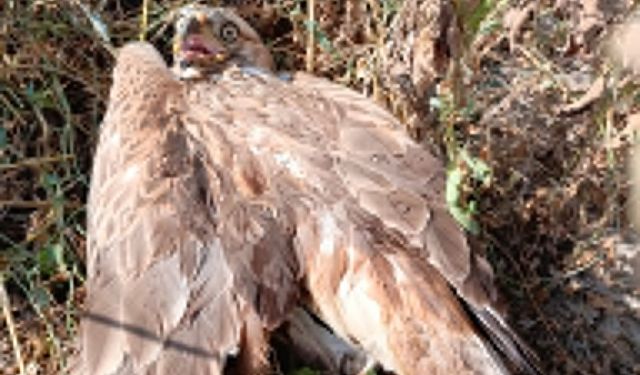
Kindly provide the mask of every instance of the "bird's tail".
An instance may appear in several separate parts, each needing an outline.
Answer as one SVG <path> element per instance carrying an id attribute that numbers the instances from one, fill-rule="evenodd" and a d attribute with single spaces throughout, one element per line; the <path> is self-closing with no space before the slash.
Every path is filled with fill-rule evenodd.
<path id="1" fill-rule="evenodd" d="M 515 374 L 540 375 L 543 373 L 540 366 L 538 357 L 535 353 L 509 326 L 504 320 L 500 313 L 491 308 L 477 308 L 467 305 L 469 312 L 475 319 L 478 324 L 478 330 L 483 334 L 488 345 L 492 347 L 496 360 L 500 360 L 509 371 L 509 373 Z"/>

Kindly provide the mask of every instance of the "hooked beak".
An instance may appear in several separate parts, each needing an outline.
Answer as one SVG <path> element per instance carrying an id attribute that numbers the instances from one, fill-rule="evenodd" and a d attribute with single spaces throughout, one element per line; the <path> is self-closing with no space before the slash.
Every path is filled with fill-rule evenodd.
<path id="1" fill-rule="evenodd" d="M 174 61 L 182 68 L 190 67 L 201 68 L 210 68 L 223 63 L 228 59 L 228 52 L 222 43 L 213 35 L 212 31 L 207 26 L 207 16 L 202 12 L 198 13 L 189 21 L 188 26 L 182 33 L 176 35 L 173 46 Z"/>

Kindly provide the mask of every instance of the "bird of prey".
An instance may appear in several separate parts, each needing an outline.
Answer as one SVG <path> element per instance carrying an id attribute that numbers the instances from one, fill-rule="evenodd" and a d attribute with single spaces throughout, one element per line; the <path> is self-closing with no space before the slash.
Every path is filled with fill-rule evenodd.
<path id="1" fill-rule="evenodd" d="M 95 154 L 88 205 L 87 302 L 81 330 L 81 351 L 75 372 L 83 374 L 263 374 L 269 371 L 270 335 L 302 309 L 333 334 L 388 371 L 401 375 L 535 373 L 534 356 L 506 324 L 499 308 L 489 263 L 469 249 L 464 234 L 447 210 L 443 195 L 445 173 L 439 161 L 408 137 L 399 121 L 371 100 L 338 84 L 303 73 L 277 74 L 270 54 L 256 32 L 230 9 L 190 5 L 178 11 L 172 69 L 151 45 L 140 42 L 125 45 L 118 53 L 108 105 Z"/>

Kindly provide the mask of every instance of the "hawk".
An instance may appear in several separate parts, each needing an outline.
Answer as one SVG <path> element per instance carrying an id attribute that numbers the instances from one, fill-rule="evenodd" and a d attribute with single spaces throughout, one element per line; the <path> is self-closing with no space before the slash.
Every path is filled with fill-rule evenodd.
<path id="1" fill-rule="evenodd" d="M 269 339 L 273 331 L 298 315 L 293 311 L 303 308 L 321 325 L 388 371 L 401 375 L 535 373 L 534 356 L 507 325 L 499 311 L 489 263 L 469 249 L 464 234 L 448 212 L 443 195 L 445 173 L 439 161 L 405 135 L 402 124 L 368 98 L 332 82 L 303 73 L 275 74 L 271 55 L 255 31 L 230 9 L 193 6 L 181 8 L 177 17 L 173 68 L 169 68 L 152 45 L 140 42 L 125 45 L 118 53 L 110 96 L 95 155 L 88 206 L 87 301 L 81 331 L 81 352 L 75 372 L 95 375 L 118 374 L 261 374 L 269 371 Z"/>

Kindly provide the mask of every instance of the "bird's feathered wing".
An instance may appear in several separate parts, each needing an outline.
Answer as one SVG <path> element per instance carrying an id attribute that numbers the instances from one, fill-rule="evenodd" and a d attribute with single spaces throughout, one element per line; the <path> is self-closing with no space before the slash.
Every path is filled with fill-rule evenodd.
<path id="1" fill-rule="evenodd" d="M 332 328 L 364 349 L 387 368 L 401 374 L 454 373 L 459 374 L 538 373 L 535 355 L 506 324 L 497 308 L 497 295 L 490 266 L 484 258 L 470 251 L 463 232 L 447 210 L 444 196 L 445 174 L 440 162 L 406 136 L 404 127 L 386 111 L 367 98 L 344 87 L 306 74 L 296 74 L 282 102 L 301 111 L 298 119 L 290 119 L 290 127 L 307 128 L 309 134 L 323 134 L 305 145 L 285 146 L 280 151 L 298 150 L 292 158 L 305 171 L 303 189 L 307 191 L 308 213 L 298 223 L 296 243 L 303 254 L 305 277 L 314 307 Z M 279 122 L 285 129 L 288 121 Z"/>
<path id="2" fill-rule="evenodd" d="M 296 73 L 290 81 L 257 71 L 230 69 L 210 81 L 182 82 L 175 79 L 152 47 L 138 43 L 125 47 L 118 58 L 110 102 L 96 154 L 89 204 L 88 298 L 83 330 L 83 365 L 87 373 L 218 374 L 231 355 L 243 358 L 245 372 L 258 371 L 264 355 L 265 333 L 280 324 L 295 303 L 307 303 L 336 333 L 364 349 L 387 368 L 401 374 L 450 373 L 505 373 L 509 367 L 526 369 L 526 355 L 511 332 L 492 309 L 495 296 L 490 269 L 484 260 L 470 253 L 463 234 L 444 206 L 444 173 L 439 162 L 405 136 L 402 128 L 390 114 L 363 96 L 322 79 Z M 495 335 L 482 335 L 469 315 L 477 310 L 488 326 L 503 327 Z"/>
<path id="3" fill-rule="evenodd" d="M 168 70 L 160 55 L 149 45 L 138 43 L 125 46 L 119 53 L 109 104 L 95 156 L 88 208 L 88 274 L 86 312 L 82 329 L 82 357 L 78 372 L 89 374 L 218 374 L 230 355 L 240 355 L 240 348 L 257 363 L 264 351 L 263 327 L 276 327 L 294 300 L 299 274 L 290 236 L 283 218 L 277 218 L 260 204 L 237 192 L 226 165 L 240 156 L 232 144 L 207 143 L 208 139 L 222 141 L 225 134 L 201 133 L 194 126 L 206 127 L 208 123 L 192 123 L 185 88 Z M 248 367 L 238 373 L 256 371 L 260 364 L 249 361 Z"/>

